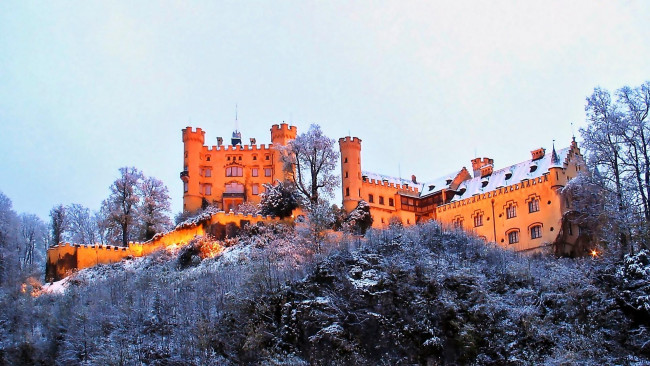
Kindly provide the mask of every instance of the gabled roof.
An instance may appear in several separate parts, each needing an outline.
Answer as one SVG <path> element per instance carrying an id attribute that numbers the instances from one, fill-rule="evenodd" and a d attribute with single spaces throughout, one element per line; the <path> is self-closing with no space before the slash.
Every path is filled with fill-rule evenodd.
<path id="1" fill-rule="evenodd" d="M 561 166 L 565 163 L 571 149 L 572 148 L 569 147 L 556 151 L 557 156 L 555 158 L 553 153 L 544 155 L 541 159 L 533 160 L 532 159 L 497 170 L 490 175 L 483 178 L 479 176 L 465 181 L 460 184 L 458 188 L 458 192 L 451 201 L 453 202 L 462 200 L 477 194 L 487 193 L 501 187 L 508 186 L 522 181 L 522 180 L 538 178 L 548 172 L 550 167 L 555 166 Z M 536 168 L 531 172 L 531 166 Z"/>
<path id="2" fill-rule="evenodd" d="M 434 194 L 439 192 L 443 190 L 447 190 L 451 189 L 451 185 L 453 184 L 453 180 L 464 170 L 460 168 L 460 170 L 449 173 L 438 178 L 427 182 L 422 183 L 420 187 L 420 197 L 426 197 Z"/>

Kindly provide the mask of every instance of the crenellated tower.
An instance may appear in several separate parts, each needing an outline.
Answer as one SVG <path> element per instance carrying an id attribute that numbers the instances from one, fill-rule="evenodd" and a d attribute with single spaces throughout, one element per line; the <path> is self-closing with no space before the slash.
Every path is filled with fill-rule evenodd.
<path id="1" fill-rule="evenodd" d="M 193 129 L 189 126 L 182 130 L 182 140 L 184 144 L 184 153 L 183 170 L 179 173 L 184 185 L 183 206 L 183 210 L 193 211 L 201 207 L 202 199 L 200 193 L 199 180 L 201 153 L 205 140 L 205 132 L 200 128 Z"/>
<path id="2" fill-rule="evenodd" d="M 276 124 L 271 126 L 271 143 L 277 148 L 279 146 L 286 146 L 291 141 L 295 139 L 297 135 L 297 130 L 296 126 L 291 126 L 283 122 L 279 125 Z M 284 180 L 289 178 L 282 169 L 283 165 L 280 152 L 279 151 L 275 151 L 273 155 L 274 164 L 276 168 L 273 174 L 275 180 Z"/>
<path id="3" fill-rule="evenodd" d="M 347 136 L 339 139 L 339 143 L 341 156 L 341 169 L 342 185 L 343 207 L 347 213 L 352 211 L 361 199 L 361 192 L 362 182 L 360 156 L 361 148 L 361 138 Z"/>

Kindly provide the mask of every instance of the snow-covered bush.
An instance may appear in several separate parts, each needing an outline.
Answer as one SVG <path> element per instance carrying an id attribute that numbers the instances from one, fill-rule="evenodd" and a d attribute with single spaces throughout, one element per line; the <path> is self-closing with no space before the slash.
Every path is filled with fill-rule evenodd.
<path id="1" fill-rule="evenodd" d="M 264 184 L 265 190 L 261 195 L 260 208 L 261 215 L 270 215 L 282 218 L 289 217 L 292 213 L 293 210 L 299 206 L 299 197 L 293 185 L 289 182 L 277 182 L 277 185 Z"/>

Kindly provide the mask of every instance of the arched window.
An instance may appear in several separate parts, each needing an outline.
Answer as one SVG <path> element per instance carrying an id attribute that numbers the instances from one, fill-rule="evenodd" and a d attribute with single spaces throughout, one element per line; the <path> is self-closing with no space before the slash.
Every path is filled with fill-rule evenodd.
<path id="1" fill-rule="evenodd" d="M 453 227 L 456 228 L 462 228 L 463 224 L 463 217 L 461 216 L 455 216 L 452 222 Z"/>
<path id="2" fill-rule="evenodd" d="M 514 229 L 508 232 L 507 231 L 508 240 L 509 244 L 514 244 L 519 242 L 519 231 L 518 229 Z"/>
<path id="3" fill-rule="evenodd" d="M 535 223 L 529 227 L 529 230 L 531 239 L 534 239 L 541 238 L 542 234 L 542 225 L 538 223 Z"/>

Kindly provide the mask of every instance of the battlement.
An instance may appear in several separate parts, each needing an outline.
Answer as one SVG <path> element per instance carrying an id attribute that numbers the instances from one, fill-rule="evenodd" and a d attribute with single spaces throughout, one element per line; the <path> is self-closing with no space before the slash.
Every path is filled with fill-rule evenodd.
<path id="1" fill-rule="evenodd" d="M 274 133 L 282 131 L 285 131 L 293 133 L 294 135 L 297 134 L 297 128 L 296 126 L 288 125 L 289 124 L 283 122 L 279 125 L 275 124 L 271 126 L 271 132 Z"/>
<path id="2" fill-rule="evenodd" d="M 273 150 L 273 144 L 261 144 L 259 145 L 229 145 L 215 146 L 217 145 L 209 146 L 204 146 L 204 152 L 208 152 L 231 151 L 265 151 L 267 152 Z"/>
<path id="3" fill-rule="evenodd" d="M 473 176 L 475 177 L 480 175 L 481 173 L 481 168 L 488 165 L 494 165 L 494 160 L 486 157 L 482 158 L 476 158 L 471 160 L 473 171 Z"/>
<path id="4" fill-rule="evenodd" d="M 471 205 L 482 200 L 510 194 L 512 192 L 516 192 L 520 190 L 525 190 L 533 188 L 537 185 L 549 182 L 549 174 L 544 174 L 543 176 L 531 179 L 526 179 L 514 184 L 503 187 L 499 187 L 492 191 L 480 194 L 476 194 L 472 196 L 458 201 L 454 201 L 437 207 L 437 212 L 441 212 L 463 206 Z"/>
<path id="5" fill-rule="evenodd" d="M 359 144 L 363 141 L 359 138 L 357 137 L 353 137 L 347 136 L 339 139 L 339 144 L 348 143 L 354 143 Z"/>
<path id="6" fill-rule="evenodd" d="M 406 192 L 416 194 L 419 192 L 419 188 L 408 185 L 402 184 L 396 184 L 392 182 L 385 181 L 372 179 L 369 179 L 362 182 L 362 184 L 366 185 L 370 185 L 374 187 L 379 186 L 389 189 L 394 189 L 398 190 L 402 192 Z"/>
<path id="7" fill-rule="evenodd" d="M 182 130 L 182 140 L 183 142 L 190 141 L 197 141 L 203 144 L 205 140 L 205 131 L 198 127 L 194 130 L 191 126 L 187 126 L 186 128 Z"/>

